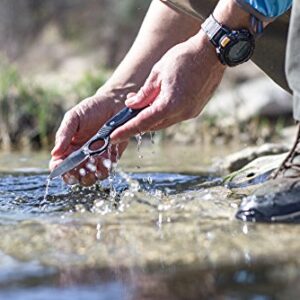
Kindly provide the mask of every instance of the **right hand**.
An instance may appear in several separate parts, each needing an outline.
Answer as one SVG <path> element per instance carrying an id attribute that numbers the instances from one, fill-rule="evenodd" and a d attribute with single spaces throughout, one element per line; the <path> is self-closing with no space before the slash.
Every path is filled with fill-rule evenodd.
<path id="1" fill-rule="evenodd" d="M 49 165 L 51 171 L 71 153 L 78 149 L 95 134 L 104 123 L 124 107 L 124 95 L 119 92 L 112 92 L 101 87 L 96 95 L 85 99 L 66 113 L 56 135 L 55 145 L 51 153 L 52 157 Z M 63 175 L 64 181 L 68 184 L 72 184 L 79 183 L 84 186 L 88 186 L 93 184 L 99 179 L 103 179 L 107 177 L 109 172 L 109 167 L 104 163 L 105 159 L 110 159 L 113 163 L 117 160 L 126 148 L 128 140 L 119 144 L 111 146 L 110 158 L 107 152 L 99 156 L 95 156 L 93 160 L 93 164 L 96 168 L 90 168 L 91 164 L 87 161 L 83 163 L 77 168 Z"/>

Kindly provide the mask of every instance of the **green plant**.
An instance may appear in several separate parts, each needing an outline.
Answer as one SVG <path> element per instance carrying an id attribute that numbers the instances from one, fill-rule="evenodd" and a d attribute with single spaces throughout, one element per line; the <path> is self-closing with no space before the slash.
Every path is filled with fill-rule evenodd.
<path id="1" fill-rule="evenodd" d="M 83 75 L 82 79 L 81 79 L 76 83 L 72 86 L 72 90 L 78 102 L 83 99 L 94 94 L 98 89 L 101 86 L 105 83 L 109 76 L 110 72 L 105 70 L 101 70 L 97 72 L 88 72 Z"/>

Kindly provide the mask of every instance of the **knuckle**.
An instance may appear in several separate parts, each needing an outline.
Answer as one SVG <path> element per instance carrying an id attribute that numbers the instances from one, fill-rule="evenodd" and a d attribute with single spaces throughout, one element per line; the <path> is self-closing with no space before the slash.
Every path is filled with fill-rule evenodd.
<path id="1" fill-rule="evenodd" d="M 160 65 L 159 62 L 155 64 L 153 65 L 155 66 L 153 66 L 150 74 L 155 77 L 159 74 L 160 69 Z"/>
<path id="2" fill-rule="evenodd" d="M 138 94 L 140 95 L 137 95 L 141 98 L 143 98 L 147 97 L 148 93 L 147 89 L 144 87 L 142 87 L 139 92 Z"/>

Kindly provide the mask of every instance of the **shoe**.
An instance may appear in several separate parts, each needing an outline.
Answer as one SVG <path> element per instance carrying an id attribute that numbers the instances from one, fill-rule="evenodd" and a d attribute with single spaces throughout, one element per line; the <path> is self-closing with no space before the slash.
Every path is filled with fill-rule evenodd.
<path id="1" fill-rule="evenodd" d="M 270 179 L 255 190 L 253 194 L 243 199 L 237 212 L 236 217 L 244 221 L 261 222 L 279 222 L 300 223 L 300 127 L 299 125 L 296 139 L 294 144 L 287 156 L 278 169 L 272 174 Z"/>
<path id="2" fill-rule="evenodd" d="M 262 185 L 250 196 L 243 199 L 235 216 L 242 221 L 259 222 L 277 222 L 300 223 L 300 183 L 299 179 L 291 179 L 281 178 L 279 179 L 269 180 Z"/>

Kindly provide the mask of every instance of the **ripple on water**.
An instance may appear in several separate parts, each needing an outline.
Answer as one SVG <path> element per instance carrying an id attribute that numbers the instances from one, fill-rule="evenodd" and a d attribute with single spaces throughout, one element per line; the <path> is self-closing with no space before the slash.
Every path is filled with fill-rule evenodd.
<path id="1" fill-rule="evenodd" d="M 61 179 L 55 179 L 50 182 L 46 197 L 47 175 L 12 175 L 0 177 L 0 211 L 4 213 L 12 213 L 17 211 L 19 213 L 32 213 L 39 214 L 59 212 L 82 211 L 87 211 L 107 213 L 115 210 L 118 206 L 124 209 L 122 202 L 122 195 L 132 194 L 132 201 L 135 201 L 135 192 L 140 191 L 151 194 L 155 197 L 159 194 L 165 194 L 169 195 L 193 189 L 208 178 L 207 176 L 198 176 L 170 173 L 135 173 L 127 174 L 121 172 L 116 174 L 112 178 L 102 181 L 101 183 L 88 188 L 77 186 L 70 187 L 64 184 Z M 115 192 L 112 202 L 110 190 L 113 185 Z"/>

